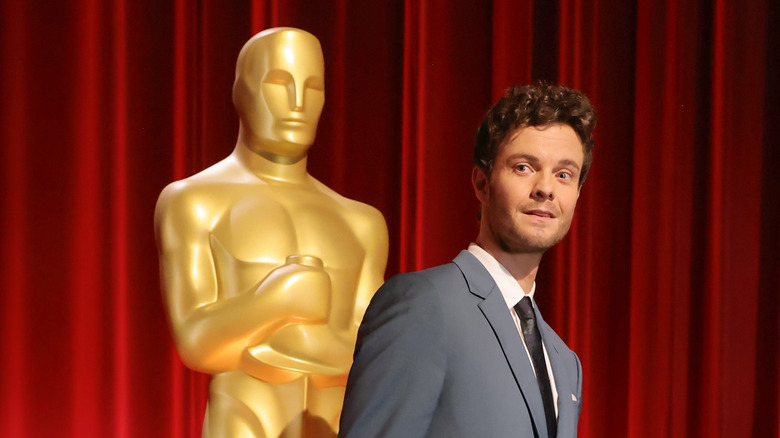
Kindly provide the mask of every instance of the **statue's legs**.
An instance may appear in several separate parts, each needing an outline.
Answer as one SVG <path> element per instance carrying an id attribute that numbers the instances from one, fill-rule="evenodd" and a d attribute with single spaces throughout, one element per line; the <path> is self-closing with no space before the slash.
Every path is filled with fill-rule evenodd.
<path id="1" fill-rule="evenodd" d="M 269 384 L 248 375 L 239 370 L 235 370 L 213 376 L 209 386 L 209 403 L 207 411 L 208 435 L 204 432 L 204 437 L 213 438 L 240 438 L 280 437 L 287 426 L 297 418 L 303 410 L 305 393 L 305 381 L 300 379 L 284 384 Z"/>
<path id="2" fill-rule="evenodd" d="M 345 394 L 345 386 L 339 386 L 324 388 L 319 388 L 315 385 L 309 383 L 309 387 L 307 399 L 307 411 L 314 417 L 320 419 L 328 424 L 334 435 L 338 430 L 338 425 Z M 317 436 L 326 436 L 324 435 L 314 435 Z"/>
<path id="3" fill-rule="evenodd" d="M 323 388 L 313 384 L 308 375 L 284 384 L 269 384 L 236 370 L 214 376 L 209 386 L 209 399 L 203 433 L 203 438 L 297 438 L 302 437 L 315 438 L 335 437 L 344 396 L 345 387 L 341 386 Z"/>

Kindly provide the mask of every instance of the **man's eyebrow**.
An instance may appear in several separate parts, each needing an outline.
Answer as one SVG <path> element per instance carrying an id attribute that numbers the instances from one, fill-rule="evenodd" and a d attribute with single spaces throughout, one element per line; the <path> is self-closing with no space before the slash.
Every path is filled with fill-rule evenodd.
<path id="1" fill-rule="evenodd" d="M 580 166 L 576 161 L 569 159 L 564 159 L 559 161 L 559 165 L 562 166 L 569 166 L 574 168 L 578 170 L 580 170 Z"/>
<path id="2" fill-rule="evenodd" d="M 537 163 L 540 161 L 538 157 L 525 153 L 516 153 L 507 157 L 507 161 L 509 161 L 517 159 L 523 159 Z"/>

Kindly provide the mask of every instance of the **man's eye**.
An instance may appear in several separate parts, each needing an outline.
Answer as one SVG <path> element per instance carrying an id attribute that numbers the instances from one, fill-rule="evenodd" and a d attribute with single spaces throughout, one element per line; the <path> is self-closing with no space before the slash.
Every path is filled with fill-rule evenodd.
<path id="1" fill-rule="evenodd" d="M 559 178 L 566 180 L 571 179 L 571 175 L 569 173 L 565 172 L 560 172 L 558 175 Z"/>
<path id="2" fill-rule="evenodd" d="M 518 164 L 520 165 L 516 165 L 515 168 L 518 171 L 523 172 L 527 170 L 528 170 L 528 166 L 524 164 Z"/>

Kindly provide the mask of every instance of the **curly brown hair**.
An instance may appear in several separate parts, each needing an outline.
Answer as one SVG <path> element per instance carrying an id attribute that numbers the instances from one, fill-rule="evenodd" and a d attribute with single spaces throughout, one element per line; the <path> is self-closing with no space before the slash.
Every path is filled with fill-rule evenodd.
<path id="1" fill-rule="evenodd" d="M 507 89 L 505 93 L 487 113 L 475 136 L 473 164 L 483 169 L 489 177 L 500 145 L 508 133 L 519 127 L 544 126 L 559 123 L 571 126 L 582 143 L 584 152 L 584 160 L 579 179 L 579 185 L 583 184 L 591 164 L 594 145 L 592 131 L 596 124 L 596 113 L 588 98 L 582 92 L 562 86 L 539 82 L 521 87 L 513 86 Z"/>

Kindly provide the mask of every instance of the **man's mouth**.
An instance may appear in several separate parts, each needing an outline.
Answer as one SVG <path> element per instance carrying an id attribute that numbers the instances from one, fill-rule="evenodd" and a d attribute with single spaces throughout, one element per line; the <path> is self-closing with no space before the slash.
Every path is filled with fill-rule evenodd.
<path id="1" fill-rule="evenodd" d="M 530 210 L 525 212 L 525 214 L 544 218 L 555 218 L 554 214 L 546 210 L 534 209 L 535 210 Z"/>

